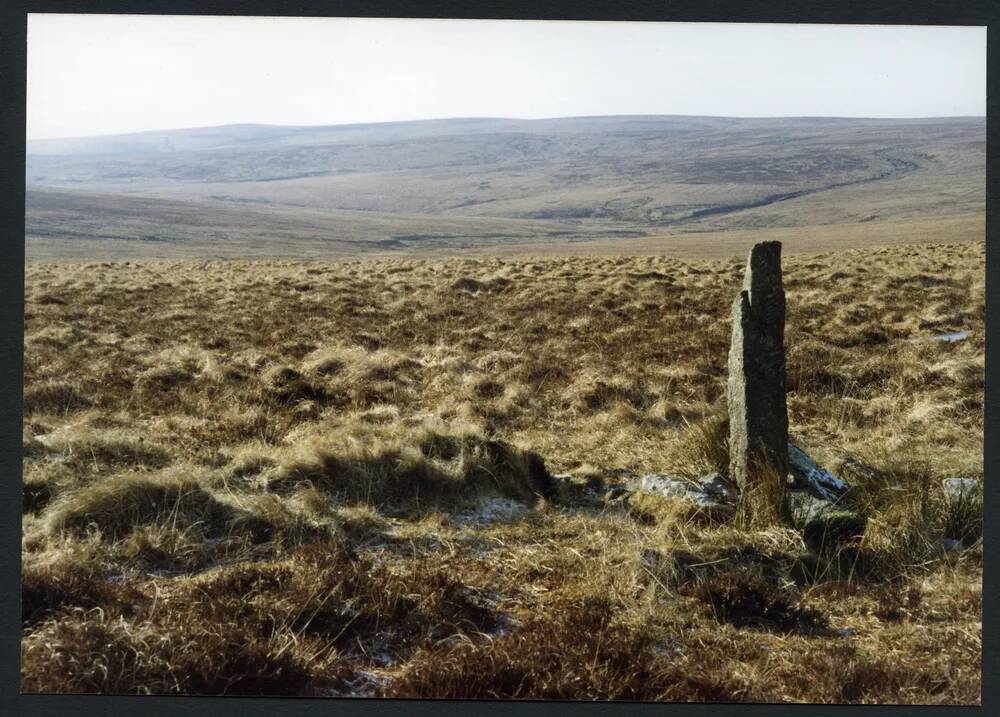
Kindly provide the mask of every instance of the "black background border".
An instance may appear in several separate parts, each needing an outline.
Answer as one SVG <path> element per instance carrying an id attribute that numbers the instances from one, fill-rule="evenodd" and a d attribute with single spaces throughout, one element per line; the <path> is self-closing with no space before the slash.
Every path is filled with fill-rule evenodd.
<path id="1" fill-rule="evenodd" d="M 804 0 L 679 0 L 658 3 L 650 0 L 503 0 L 499 2 L 442 0 L 312 0 L 24 0 L 5 3 L 0 13 L 0 143 L 0 287 L 0 459 L 0 715 L 142 715 L 179 717 L 210 712 L 219 717 L 281 716 L 304 713 L 347 715 L 389 714 L 440 717 L 473 713 L 485 715 L 558 715 L 569 717 L 656 715 L 839 715 L 859 711 L 874 715 L 995 714 L 1000 704 L 997 614 L 998 594 L 995 526 L 1000 515 L 1000 495 L 991 484 L 997 474 L 1000 396 L 996 369 L 1000 362 L 1000 342 L 989 340 L 998 331 L 1000 248 L 997 243 L 997 149 L 998 85 L 997 56 L 1000 2 L 944 0 L 844 0 L 819 2 Z M 29 12 L 230 15 L 541 19 L 949 25 L 987 26 L 987 224 L 985 462 L 985 538 L 983 596 L 983 707 L 955 707 L 612 703 L 425 700 L 420 701 L 284 698 L 19 695 L 21 462 L 23 347 L 25 68 L 26 17 Z"/>

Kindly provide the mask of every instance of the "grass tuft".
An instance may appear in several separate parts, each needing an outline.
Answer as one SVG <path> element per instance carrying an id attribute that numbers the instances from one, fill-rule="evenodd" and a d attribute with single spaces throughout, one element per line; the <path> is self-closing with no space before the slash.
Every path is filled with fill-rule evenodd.
<path id="1" fill-rule="evenodd" d="M 110 538 L 126 537 L 134 527 L 153 524 L 167 524 L 198 528 L 206 537 L 225 535 L 236 514 L 233 509 L 217 499 L 194 479 L 172 475 L 123 475 L 98 482 L 65 497 L 47 512 L 46 523 L 49 533 L 54 534 L 64 531 L 77 534 L 83 534 L 93 529 Z"/>

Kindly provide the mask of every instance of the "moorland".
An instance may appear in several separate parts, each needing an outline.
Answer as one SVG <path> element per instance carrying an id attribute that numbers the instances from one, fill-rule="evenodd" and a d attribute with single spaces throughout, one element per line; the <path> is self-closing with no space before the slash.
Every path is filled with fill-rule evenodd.
<path id="1" fill-rule="evenodd" d="M 649 471 L 695 476 L 727 467 L 724 399 L 729 306 L 741 280 L 742 260 L 685 261 L 662 256 L 507 259 L 63 263 L 29 265 L 26 313 L 23 688 L 30 691 L 141 692 L 845 702 L 978 702 L 981 647 L 981 515 L 948 508 L 940 484 L 945 476 L 983 476 L 983 243 L 799 254 L 786 259 L 789 416 L 793 438 L 823 464 L 854 482 L 869 523 L 860 541 L 832 554 L 816 555 L 788 525 L 705 520 L 681 500 L 611 500 L 615 486 Z M 970 334 L 953 344 L 928 338 L 958 328 Z"/>
<path id="2" fill-rule="evenodd" d="M 64 692 L 854 703 L 979 703 L 981 682 L 982 516 L 978 507 L 946 501 L 942 479 L 983 476 L 984 302 L 984 124 L 982 119 L 892 120 L 661 118 L 582 118 L 570 121 L 465 120 L 331 128 L 235 127 L 29 143 L 26 254 L 22 557 L 22 690 Z M 725 392 L 731 304 L 742 282 L 747 247 L 763 239 L 780 239 L 785 251 L 787 394 L 791 438 L 821 464 L 852 484 L 851 502 L 866 518 L 864 533 L 817 551 L 791 525 L 750 515 L 710 516 L 688 502 L 623 489 L 631 479 L 652 472 L 692 478 L 729 468 Z"/>
<path id="3" fill-rule="evenodd" d="M 859 247 L 904 240 L 907 234 L 927 235 L 921 220 L 948 221 L 947 231 L 932 230 L 938 241 L 981 239 L 985 198 L 985 124 L 982 118 L 891 120 L 801 118 L 767 119 L 638 116 L 529 120 L 465 119 L 305 128 L 248 125 L 28 143 L 26 223 L 28 257 L 36 260 L 276 256 L 292 258 L 337 258 L 367 255 L 453 254 L 460 251 L 532 253 L 604 247 L 603 252 L 682 251 L 732 231 L 802 229 L 791 234 L 822 248 L 846 229 Z"/>

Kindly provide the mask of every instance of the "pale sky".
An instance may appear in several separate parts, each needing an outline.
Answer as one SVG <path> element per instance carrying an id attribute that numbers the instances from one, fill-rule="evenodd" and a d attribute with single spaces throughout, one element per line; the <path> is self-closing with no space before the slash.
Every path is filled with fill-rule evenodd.
<path id="1" fill-rule="evenodd" d="M 312 125 L 456 117 L 507 117 L 528 118 L 628 114 L 909 117 L 986 115 L 986 28 L 978 27 L 581 22 L 30 14 L 28 21 L 27 137 L 33 139 L 245 123 Z"/>

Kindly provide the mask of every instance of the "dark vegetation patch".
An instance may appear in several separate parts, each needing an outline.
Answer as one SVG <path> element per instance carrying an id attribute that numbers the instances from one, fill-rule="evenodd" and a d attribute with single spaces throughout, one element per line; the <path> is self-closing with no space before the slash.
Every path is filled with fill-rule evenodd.
<path id="1" fill-rule="evenodd" d="M 126 594 L 87 572 L 65 571 L 45 584 L 29 576 L 29 617 L 36 618 L 56 606 L 79 606 L 60 620 L 44 623 L 22 643 L 22 688 L 26 691 L 125 693 L 140 691 L 152 693 L 278 695 L 311 694 L 344 687 L 357 670 L 389 650 L 396 658 L 450 636 L 491 631 L 497 627 L 498 616 L 484 604 L 477 591 L 434 570 L 415 567 L 400 573 L 355 555 L 338 542 L 316 542 L 285 561 L 271 564 L 241 563 L 180 585 L 159 598 L 158 605 L 147 599 L 132 607 Z"/>
<path id="2" fill-rule="evenodd" d="M 658 663 L 654 650 L 655 641 L 652 635 L 634 627 L 617 623 L 613 618 L 620 607 L 604 599 L 589 598 L 578 604 L 561 605 L 550 614 L 540 616 L 509 635 L 487 642 L 426 651 L 414 657 L 412 667 L 385 689 L 384 696 L 399 698 L 506 699 L 571 699 L 580 694 L 590 695 L 594 699 L 657 699 L 674 676 Z M 704 685 L 707 700 L 721 695 L 710 685 Z"/>
<path id="3" fill-rule="evenodd" d="M 219 536 L 225 533 L 237 515 L 233 508 L 222 503 L 193 479 L 138 475 L 125 475 L 95 483 L 67 496 L 48 512 L 49 530 L 83 534 L 94 527 L 109 538 L 121 538 L 126 536 L 137 526 L 168 522 L 199 529 L 207 536 Z"/>
<path id="4" fill-rule="evenodd" d="M 641 409 L 647 408 L 652 402 L 647 394 L 641 387 L 622 383 L 613 383 L 601 381 L 597 381 L 582 390 L 579 396 L 579 406 L 588 411 L 604 411 L 617 402 L 626 403 L 634 408 Z"/>
<path id="5" fill-rule="evenodd" d="M 803 607 L 799 604 L 799 597 L 788 588 L 782 588 L 754 573 L 743 571 L 727 571 L 715 575 L 702 582 L 691 592 L 705 604 L 715 619 L 741 627 L 749 627 L 787 632 L 802 632 L 819 631 L 827 627 L 827 618 L 814 609 Z"/>
<path id="6" fill-rule="evenodd" d="M 54 495 L 52 484 L 48 481 L 39 479 L 25 481 L 22 485 L 22 513 L 31 513 L 39 511 L 46 507 L 52 499 Z"/>
<path id="7" fill-rule="evenodd" d="M 326 685 L 342 684 L 352 673 L 329 658 L 322 660 L 304 652 L 314 645 L 289 649 L 290 635 L 283 633 L 284 641 L 260 636 L 227 614 L 199 615 L 202 620 L 211 619 L 213 623 L 195 622 L 188 610 L 161 611 L 156 622 L 146 622 L 139 629 L 133 624 L 105 617 L 99 612 L 77 614 L 46 624 L 22 641 L 21 691 L 42 693 L 253 695 L 317 695 L 317 689 L 311 685 L 321 674 Z"/>
<path id="8" fill-rule="evenodd" d="M 40 384 L 27 387 L 24 392 L 24 410 L 26 414 L 37 413 L 64 413 L 82 409 L 91 405 L 90 399 L 79 392 L 75 386 L 65 381 L 51 380 Z"/>
<path id="9" fill-rule="evenodd" d="M 923 598 L 923 592 L 915 585 L 906 586 L 897 581 L 895 584 L 891 583 L 880 586 L 873 592 L 878 603 L 874 615 L 883 621 L 892 622 L 900 622 L 913 616 L 919 611 Z"/>
<path id="10" fill-rule="evenodd" d="M 971 495 L 967 494 L 949 503 L 946 507 L 943 530 L 944 538 L 961 541 L 964 545 L 972 545 L 983 537 L 983 506 L 982 491 Z"/>
<path id="11" fill-rule="evenodd" d="M 295 403 L 305 400 L 323 401 L 328 396 L 324 386 L 309 380 L 296 369 L 286 366 L 275 366 L 264 373 L 264 381 L 268 391 L 275 400 L 282 403 Z"/>
<path id="12" fill-rule="evenodd" d="M 62 560 L 54 564 L 21 567 L 21 620 L 24 625 L 33 625 L 52 616 L 56 612 L 73 608 L 86 610 L 96 608 L 117 614 L 133 614 L 140 604 L 146 602 L 146 596 L 127 583 L 114 580 L 93 565 Z"/>

